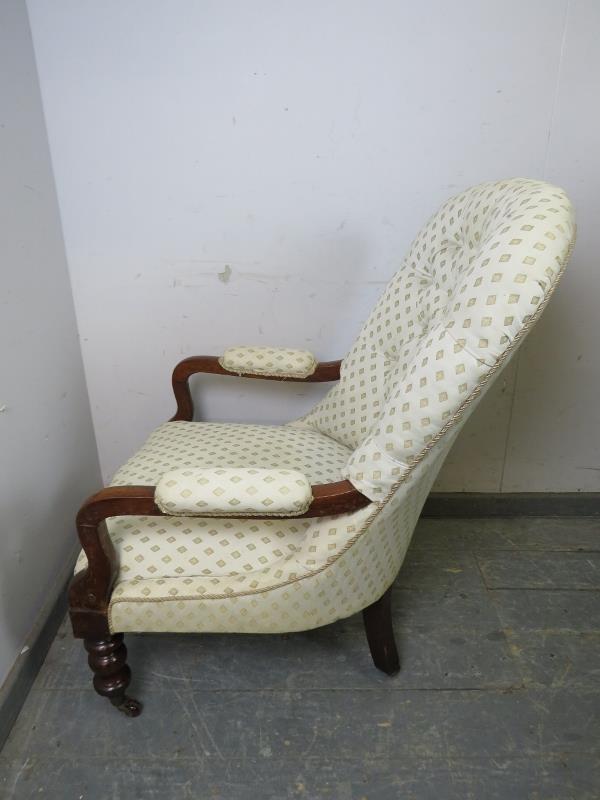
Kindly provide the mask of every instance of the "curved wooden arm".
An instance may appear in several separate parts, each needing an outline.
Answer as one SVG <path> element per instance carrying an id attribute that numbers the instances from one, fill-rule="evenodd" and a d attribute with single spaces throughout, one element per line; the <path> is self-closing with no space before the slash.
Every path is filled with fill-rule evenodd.
<path id="1" fill-rule="evenodd" d="M 79 537 L 88 561 L 88 568 L 76 575 L 71 584 L 69 592 L 70 614 L 75 635 L 81 638 L 101 637 L 109 634 L 107 616 L 112 587 L 118 571 L 116 553 L 103 521 L 110 517 L 130 515 L 151 516 L 166 516 L 154 502 L 155 486 L 116 486 L 106 488 L 89 497 L 78 512 L 76 520 Z M 352 512 L 368 505 L 371 501 L 357 490 L 348 480 L 312 486 L 313 500 L 307 512 L 302 515 L 288 517 L 294 519 L 325 516 Z M 250 517 L 256 519 L 274 519 L 272 515 Z M 237 518 L 234 513 L 219 518 Z"/>
<path id="2" fill-rule="evenodd" d="M 156 487 L 152 485 L 127 485 L 108 487 L 99 491 L 87 499 L 78 513 L 76 518 L 78 530 L 98 526 L 100 522 L 110 517 L 131 515 L 140 516 L 171 516 L 161 511 L 154 501 Z M 323 484 L 311 485 L 313 500 L 307 511 L 301 515 L 288 515 L 292 519 L 319 517 L 352 512 L 368 505 L 371 501 L 364 495 L 348 480 Z M 218 517 L 224 519 L 249 518 L 246 514 L 238 515 L 233 510 L 230 514 L 219 514 Z M 251 519 L 274 519 L 273 514 L 251 515 Z"/>
<path id="3" fill-rule="evenodd" d="M 189 377 L 197 373 L 214 374 L 240 377 L 239 373 L 228 371 L 221 366 L 217 356 L 192 356 L 178 363 L 174 369 L 172 377 L 172 383 L 177 405 L 177 411 L 170 421 L 191 421 L 193 417 L 193 403 L 189 387 Z M 242 373 L 241 377 L 256 379 L 301 382 L 326 382 L 339 380 L 341 360 L 336 361 L 320 362 L 312 374 L 304 378 L 270 376 Z"/>

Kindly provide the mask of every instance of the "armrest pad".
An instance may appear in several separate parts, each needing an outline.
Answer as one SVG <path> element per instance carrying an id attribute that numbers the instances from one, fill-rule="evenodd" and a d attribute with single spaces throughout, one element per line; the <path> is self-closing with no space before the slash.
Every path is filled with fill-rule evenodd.
<path id="1" fill-rule="evenodd" d="M 313 501 L 311 486 L 306 477 L 300 472 L 295 470 L 248 468 L 188 468 L 175 470 L 165 473 L 158 482 L 155 492 L 155 503 L 163 513 L 173 516 L 297 516 L 305 513 Z"/>
<path id="2" fill-rule="evenodd" d="M 317 362 L 313 354 L 305 350 L 251 346 L 240 346 L 227 349 L 219 359 L 220 365 L 228 371 L 240 374 L 250 374 L 283 377 L 305 378 L 313 374 L 317 366 Z"/>

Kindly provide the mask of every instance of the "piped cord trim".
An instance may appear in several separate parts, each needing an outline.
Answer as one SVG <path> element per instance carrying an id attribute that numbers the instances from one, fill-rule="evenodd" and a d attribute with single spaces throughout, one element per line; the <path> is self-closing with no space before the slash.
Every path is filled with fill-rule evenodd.
<path id="1" fill-rule="evenodd" d="M 539 317 L 553 295 L 569 261 L 575 245 L 577 229 L 575 225 L 572 238 L 556 276 L 543 300 L 518 332 L 505 350 L 449 420 L 414 459 L 404 475 L 395 483 L 382 501 L 371 503 L 375 508 L 358 531 L 335 556 L 328 558 L 322 566 L 304 575 L 262 588 L 242 591 L 209 595 L 176 596 L 171 598 L 116 598 L 110 602 L 108 614 L 109 626 L 112 632 L 111 611 L 113 605 L 120 602 L 138 603 L 184 601 L 224 600 L 236 597 L 267 593 L 315 576 L 325 571 L 348 551 L 363 535 L 397 491 L 412 475 L 415 468 L 426 456 L 437 442 L 451 430 L 462 417 L 466 409 L 479 395 L 484 387 L 521 342 Z"/>
<path id="2" fill-rule="evenodd" d="M 231 511 L 226 510 L 221 512 L 208 509 L 197 512 L 174 511 L 155 496 L 155 503 L 165 516 L 181 518 L 203 518 L 248 519 L 257 518 L 261 519 L 268 518 L 281 519 L 286 518 L 293 519 L 306 513 L 309 509 L 314 498 L 312 496 L 294 509 L 283 510 L 274 512 L 266 510 L 246 511 Z"/>

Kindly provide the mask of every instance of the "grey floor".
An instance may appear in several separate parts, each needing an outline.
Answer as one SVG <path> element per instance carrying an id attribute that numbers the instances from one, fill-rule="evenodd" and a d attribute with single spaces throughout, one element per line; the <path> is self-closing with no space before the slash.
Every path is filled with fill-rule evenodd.
<path id="1" fill-rule="evenodd" d="M 54 798 L 80 800 L 144 799 L 281 800 L 288 798 L 329 798 L 351 800 L 497 800 L 598 800 L 600 796 L 600 519 L 580 519 L 422 520 L 395 588 L 395 626 L 404 668 L 396 678 L 387 678 L 372 668 L 359 616 L 313 632 L 283 636 L 199 636 L 141 635 L 128 637 L 134 694 L 146 704 L 140 719 L 126 719 L 92 691 L 80 643 L 73 640 L 64 624 L 0 758 L 1 798 Z"/>

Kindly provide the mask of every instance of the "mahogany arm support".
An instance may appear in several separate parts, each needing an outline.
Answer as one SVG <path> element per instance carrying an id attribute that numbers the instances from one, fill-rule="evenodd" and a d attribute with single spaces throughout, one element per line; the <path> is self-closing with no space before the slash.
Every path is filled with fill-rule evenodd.
<path id="1" fill-rule="evenodd" d="M 118 572 L 117 558 L 113 545 L 103 522 L 109 517 L 130 515 L 149 516 L 166 516 L 154 502 L 155 486 L 108 486 L 88 498 L 78 512 L 76 521 L 79 538 L 89 563 L 87 569 L 76 574 L 69 589 L 70 614 L 75 635 L 81 637 L 103 636 L 108 634 L 107 614 L 113 584 Z M 325 516 L 352 512 L 367 506 L 371 501 L 346 480 L 325 484 L 316 484 L 311 487 L 313 500 L 306 513 L 288 517 L 294 519 Z M 259 516 L 245 517 L 245 519 L 274 519 L 271 515 Z M 233 513 L 220 519 L 237 518 Z"/>
<path id="2" fill-rule="evenodd" d="M 131 515 L 140 516 L 170 516 L 161 511 L 154 501 L 156 487 L 152 485 L 125 485 L 104 488 L 87 499 L 77 514 L 77 528 L 97 527 L 100 522 L 110 517 Z M 323 484 L 311 485 L 313 500 L 307 511 L 301 515 L 290 514 L 289 518 L 294 519 L 318 517 L 353 512 L 373 502 L 364 495 L 348 480 Z M 273 519 L 273 514 L 237 515 L 233 512 L 218 515 L 220 519 L 232 518 Z M 287 517 L 278 515 L 278 519 Z M 203 516 L 196 514 L 192 516 Z"/>
<path id="3" fill-rule="evenodd" d="M 180 361 L 174 369 L 172 377 L 172 384 L 177 406 L 177 411 L 170 421 L 193 421 L 193 403 L 189 386 L 189 377 L 197 373 L 214 374 L 255 379 L 300 382 L 329 382 L 339 380 L 341 360 L 325 362 L 319 362 L 314 372 L 305 378 L 295 377 L 269 376 L 257 374 L 230 372 L 222 367 L 217 356 L 193 356 Z"/>

